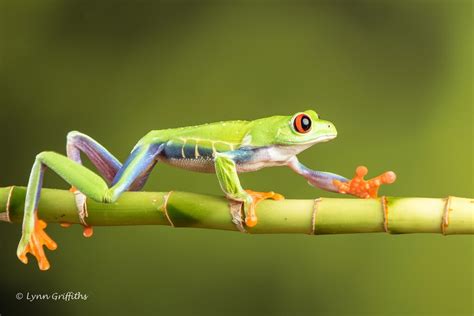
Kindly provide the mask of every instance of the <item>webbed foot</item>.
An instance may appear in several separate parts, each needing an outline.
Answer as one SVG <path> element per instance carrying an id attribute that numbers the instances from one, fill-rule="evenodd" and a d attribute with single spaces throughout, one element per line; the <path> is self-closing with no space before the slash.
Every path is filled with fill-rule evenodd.
<path id="1" fill-rule="evenodd" d="M 245 218 L 245 222 L 248 227 L 252 227 L 256 225 L 258 220 L 256 214 L 256 205 L 261 201 L 270 198 L 274 200 L 283 200 L 284 196 L 280 194 L 273 192 L 258 192 L 250 190 L 244 190 L 251 196 L 252 202 L 248 204 L 248 209 L 244 211 L 246 211 Z"/>
<path id="2" fill-rule="evenodd" d="M 47 234 L 44 230 L 47 226 L 46 222 L 40 219 L 39 220 L 35 214 L 35 223 L 33 231 L 31 233 L 29 240 L 26 240 L 25 236 L 22 236 L 17 252 L 17 256 L 24 264 L 28 263 L 27 253 L 31 253 L 37 259 L 40 270 L 47 270 L 51 267 L 49 263 L 44 252 L 43 245 L 44 245 L 50 250 L 54 250 L 57 248 L 57 244 Z"/>
<path id="3" fill-rule="evenodd" d="M 389 171 L 382 174 L 374 178 L 369 180 L 365 180 L 364 177 L 368 172 L 368 169 L 364 166 L 357 167 L 355 175 L 353 179 L 346 182 L 342 182 L 338 180 L 334 180 L 333 183 L 338 189 L 339 193 L 346 194 L 350 194 L 362 198 L 376 198 L 377 196 L 379 187 L 383 184 L 388 184 L 393 183 L 396 179 L 396 175 L 393 171 Z"/>

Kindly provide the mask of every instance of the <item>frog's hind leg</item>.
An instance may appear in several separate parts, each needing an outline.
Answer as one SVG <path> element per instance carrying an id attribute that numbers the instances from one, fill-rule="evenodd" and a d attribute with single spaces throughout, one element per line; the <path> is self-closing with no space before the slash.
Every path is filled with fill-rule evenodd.
<path id="1" fill-rule="evenodd" d="M 113 183 L 118 173 L 122 167 L 122 163 L 103 146 L 88 135 L 75 131 L 68 133 L 67 140 L 67 155 L 70 159 L 82 164 L 80 153 L 83 152 L 91 161 L 109 185 Z M 131 191 L 140 191 L 144 184 L 151 170 L 149 170 L 143 174 L 143 176 L 136 179 L 129 189 Z"/>
<path id="2" fill-rule="evenodd" d="M 115 157 L 105 148 L 91 137 L 85 134 L 76 131 L 68 132 L 67 139 L 67 157 L 81 164 L 82 164 L 80 153 L 83 152 L 95 166 L 99 172 L 110 185 L 122 166 L 121 162 Z"/>
<path id="3" fill-rule="evenodd" d="M 71 184 L 78 187 L 89 196 L 100 201 L 108 188 L 104 180 L 85 167 L 59 154 L 52 152 L 43 152 L 37 155 L 31 171 L 26 193 L 24 214 L 23 217 L 22 236 L 17 249 L 17 257 L 24 263 L 28 263 L 27 254 L 29 251 L 37 258 L 39 267 L 42 271 L 49 269 L 49 263 L 42 248 L 43 244 L 47 245 L 50 250 L 56 249 L 56 245 L 46 234 L 43 229 L 47 226 L 37 217 L 37 211 L 44 174 L 46 167 L 50 168 Z"/>
<path id="4" fill-rule="evenodd" d="M 97 169 L 100 175 L 102 175 L 108 184 L 110 185 L 119 170 L 122 166 L 121 162 L 115 157 L 104 147 L 99 143 L 88 135 L 75 131 L 70 131 L 67 136 L 67 157 L 72 160 L 82 165 L 81 152 L 85 154 Z M 80 221 L 84 228 L 83 234 L 86 238 L 92 236 L 93 232 L 92 226 L 88 225 L 86 222 L 86 217 L 88 216 L 86 198 L 87 197 L 73 186 L 69 189 L 74 193 Z M 62 226 L 66 227 L 71 224 L 63 223 Z"/>
<path id="5" fill-rule="evenodd" d="M 100 175 L 102 175 L 108 184 L 111 184 L 119 171 L 122 167 L 122 163 L 104 147 L 90 136 L 76 131 L 68 132 L 67 139 L 67 154 L 68 158 L 82 165 L 81 152 L 85 154 L 97 169 Z M 92 236 L 93 232 L 92 226 L 88 225 L 85 218 L 88 216 L 87 209 L 86 196 L 76 188 L 74 186 L 70 188 L 74 194 L 79 217 L 84 229 L 83 235 L 86 237 Z M 143 176 L 138 178 L 129 188 L 130 191 L 136 191 L 141 190 L 146 181 L 151 170 L 151 167 Z M 66 223 L 63 223 L 64 227 L 70 226 Z"/>
<path id="6" fill-rule="evenodd" d="M 37 210 L 44 172 L 47 167 L 54 171 L 70 184 L 75 187 L 86 196 L 98 202 L 112 203 L 116 201 L 122 193 L 128 190 L 136 183 L 141 183 L 141 179 L 149 173 L 150 169 L 154 166 L 163 146 L 162 144 L 144 144 L 136 147 L 126 162 L 117 173 L 110 187 L 101 177 L 79 163 L 59 154 L 52 152 L 43 152 L 37 155 L 30 176 L 26 193 L 22 232 L 22 236 L 17 251 L 17 256 L 22 262 L 27 263 L 26 253 L 30 252 L 37 258 L 40 269 L 45 270 L 50 267 L 41 245 L 46 245 L 49 249 L 54 249 L 56 245 L 44 232 L 45 225 L 37 219 Z"/>

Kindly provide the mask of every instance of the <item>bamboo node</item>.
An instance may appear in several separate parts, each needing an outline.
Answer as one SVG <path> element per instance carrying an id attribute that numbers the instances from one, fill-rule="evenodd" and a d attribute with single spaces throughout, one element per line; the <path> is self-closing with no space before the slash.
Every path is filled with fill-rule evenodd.
<path id="1" fill-rule="evenodd" d="M 316 232 L 316 217 L 318 209 L 319 204 L 322 200 L 322 198 L 318 198 L 314 200 L 312 215 L 311 220 L 311 230 L 309 234 L 314 235 Z"/>
<path id="2" fill-rule="evenodd" d="M 244 233 L 248 233 L 243 224 L 243 217 L 242 206 L 243 202 L 231 200 L 232 199 L 228 199 L 230 213 L 232 217 L 232 221 L 240 232 Z"/>
<path id="3" fill-rule="evenodd" d="M 165 215 L 165 216 L 169 222 L 172 227 L 176 227 L 175 226 L 170 217 L 168 212 L 167 207 L 168 201 L 171 195 L 174 191 L 170 191 L 164 195 L 164 199 L 163 208 L 162 208 Z"/>
<path id="4" fill-rule="evenodd" d="M 452 196 L 448 196 L 446 199 L 446 202 L 444 211 L 442 219 L 441 226 L 442 233 L 443 235 L 447 235 L 447 229 L 449 225 L 449 217 L 450 213 L 452 210 L 451 206 Z"/>
<path id="5" fill-rule="evenodd" d="M 384 222 L 383 220 L 384 228 L 385 232 L 389 233 L 388 220 L 389 213 L 388 208 L 386 195 L 381 197 L 381 201 L 383 212 L 383 216 Z"/>
<path id="6" fill-rule="evenodd" d="M 8 216 L 6 212 L 2 212 L 1 214 L 0 212 L 0 221 L 6 222 L 10 222 L 8 218 Z"/>
<path id="7" fill-rule="evenodd" d="M 13 193 L 15 186 L 11 186 L 9 191 L 7 200 L 5 213 L 2 213 L 1 220 L 7 222 L 11 222 L 10 215 L 10 211 L 11 201 Z"/>

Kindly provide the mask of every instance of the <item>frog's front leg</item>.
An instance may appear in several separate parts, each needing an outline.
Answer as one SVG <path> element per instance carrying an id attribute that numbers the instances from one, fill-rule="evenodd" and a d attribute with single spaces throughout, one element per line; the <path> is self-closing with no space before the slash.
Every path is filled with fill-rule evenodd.
<path id="1" fill-rule="evenodd" d="M 354 178 L 350 180 L 342 176 L 332 173 L 312 170 L 300 163 L 296 157 L 294 157 L 288 161 L 288 166 L 293 170 L 307 179 L 309 184 L 327 191 L 335 192 L 345 194 L 349 194 L 363 198 L 373 198 L 377 197 L 378 190 L 381 185 L 393 183 L 396 179 L 395 173 L 391 171 L 386 172 L 370 180 L 366 180 L 363 178 L 367 173 L 368 171 L 366 167 L 360 166 L 357 168 Z"/>
<path id="2" fill-rule="evenodd" d="M 248 227 L 252 227 L 257 224 L 256 205 L 261 201 L 270 198 L 276 200 L 281 200 L 285 198 L 281 195 L 274 192 L 258 192 L 250 190 L 244 190 L 241 185 L 238 176 L 235 159 L 240 153 L 238 150 L 233 152 L 225 153 L 217 153 L 215 157 L 215 169 L 220 185 L 226 196 L 228 198 L 235 201 L 243 202 L 245 218 L 245 222 Z"/>

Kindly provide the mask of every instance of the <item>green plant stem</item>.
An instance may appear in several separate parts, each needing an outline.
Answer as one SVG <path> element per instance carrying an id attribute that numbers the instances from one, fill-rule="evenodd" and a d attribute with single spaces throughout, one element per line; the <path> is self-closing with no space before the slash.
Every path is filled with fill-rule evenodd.
<path id="1" fill-rule="evenodd" d="M 438 198 L 380 197 L 376 199 L 332 198 L 322 198 L 313 200 L 291 199 L 280 201 L 265 200 L 257 206 L 258 224 L 252 228 L 246 228 L 249 233 L 290 233 L 323 234 L 382 232 L 397 233 L 425 233 L 474 234 L 474 199 L 452 197 Z M 173 191 L 171 192 L 126 192 L 116 203 L 110 204 L 100 203 L 87 199 L 88 212 L 87 223 L 93 226 L 131 225 L 164 225 L 178 227 L 189 227 L 228 230 L 239 230 L 232 220 L 229 202 L 223 197 Z M 42 189 L 38 214 L 40 218 L 48 222 L 63 222 L 75 224 L 79 222 L 73 194 L 67 190 Z M 26 188 L 18 186 L 0 188 L 0 220 L 19 224 L 22 220 Z"/>

